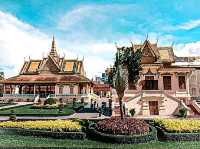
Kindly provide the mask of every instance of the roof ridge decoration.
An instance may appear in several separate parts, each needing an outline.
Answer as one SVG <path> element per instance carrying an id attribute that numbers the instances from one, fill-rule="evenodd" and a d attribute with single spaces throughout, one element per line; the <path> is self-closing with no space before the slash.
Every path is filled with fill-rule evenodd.
<path id="1" fill-rule="evenodd" d="M 157 56 L 155 52 L 151 46 L 150 42 L 147 40 L 145 40 L 142 47 L 142 53 L 143 51 L 147 45 L 148 46 L 149 50 L 153 56 L 157 58 Z"/>
<path id="2" fill-rule="evenodd" d="M 55 37 L 53 36 L 52 44 L 51 49 L 49 55 L 51 55 L 53 57 L 58 57 L 58 55 L 56 47 Z"/>

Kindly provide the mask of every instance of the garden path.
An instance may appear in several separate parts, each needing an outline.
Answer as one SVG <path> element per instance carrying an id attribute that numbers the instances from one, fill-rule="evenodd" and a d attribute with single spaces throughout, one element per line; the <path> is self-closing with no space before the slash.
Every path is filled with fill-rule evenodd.
<path id="1" fill-rule="evenodd" d="M 25 105 L 33 104 L 33 102 L 17 102 L 16 104 L 12 105 L 4 106 L 0 107 L 0 111 L 2 109 L 12 108 L 10 107 L 16 107 L 20 106 Z"/>
<path id="2" fill-rule="evenodd" d="M 67 116 L 62 116 L 52 117 L 32 116 L 17 116 L 17 119 L 20 120 L 48 120 L 63 119 L 70 119 L 74 118 L 83 119 L 99 119 L 110 118 L 103 115 L 102 114 L 100 118 L 99 115 L 99 113 L 74 113 L 74 114 Z M 9 116 L 0 116 L 0 121 L 2 121 L 9 120 Z"/>

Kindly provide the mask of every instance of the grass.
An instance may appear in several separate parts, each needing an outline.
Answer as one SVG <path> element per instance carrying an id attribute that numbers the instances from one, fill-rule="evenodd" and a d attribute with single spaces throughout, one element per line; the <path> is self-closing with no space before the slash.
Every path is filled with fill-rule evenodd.
<path id="1" fill-rule="evenodd" d="M 37 116 L 41 115 L 42 116 L 50 116 L 65 115 L 69 115 L 74 113 L 75 111 L 74 112 L 72 104 L 66 104 L 64 107 L 63 112 L 61 113 L 59 113 L 59 109 L 58 108 L 56 109 L 31 109 L 32 105 L 28 105 L 17 107 L 15 107 L 7 109 L 1 109 L 0 111 L 0 115 L 10 115 L 11 111 L 11 109 L 15 111 L 13 112 L 17 115 L 21 115 L 26 116 L 30 115 Z"/>
<path id="2" fill-rule="evenodd" d="M 89 140 L 74 140 L 62 139 L 44 138 L 28 136 L 12 135 L 8 135 L 4 134 L 6 135 L 0 135 L 0 148 L 17 147 L 22 148 L 22 147 L 26 148 L 31 147 L 47 147 L 45 148 L 52 147 L 57 147 L 76 148 L 107 148 L 126 149 L 174 149 L 178 149 L 176 148 L 183 149 L 199 149 L 200 145 L 200 142 L 164 142 L 154 141 L 149 143 L 139 144 L 117 144 L 105 143 Z"/>

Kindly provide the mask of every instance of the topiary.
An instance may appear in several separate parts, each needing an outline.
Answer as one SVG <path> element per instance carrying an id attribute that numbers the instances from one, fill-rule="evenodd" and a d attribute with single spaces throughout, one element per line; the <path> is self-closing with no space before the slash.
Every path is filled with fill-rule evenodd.
<path id="1" fill-rule="evenodd" d="M 12 111 L 11 109 L 10 113 L 9 120 L 13 121 L 16 120 L 16 115 L 13 109 Z"/>
<path id="2" fill-rule="evenodd" d="M 135 109 L 134 108 L 130 110 L 131 117 L 132 116 L 136 115 L 135 114 Z"/>
<path id="3" fill-rule="evenodd" d="M 46 104 L 51 105 L 56 104 L 56 99 L 54 98 L 49 98 L 45 100 L 44 105 L 48 105 Z"/>
<path id="4" fill-rule="evenodd" d="M 183 107 L 184 108 L 179 109 L 180 118 L 181 117 L 186 118 L 187 116 L 187 109 Z"/>

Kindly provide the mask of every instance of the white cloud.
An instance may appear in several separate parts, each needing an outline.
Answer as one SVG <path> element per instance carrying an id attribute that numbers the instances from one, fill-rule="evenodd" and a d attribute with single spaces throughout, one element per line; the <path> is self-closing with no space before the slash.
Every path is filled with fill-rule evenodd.
<path id="1" fill-rule="evenodd" d="M 175 54 L 178 56 L 196 56 L 200 55 L 200 41 L 196 41 L 198 42 L 194 42 L 183 44 L 177 44 L 175 47 Z"/>
<path id="2" fill-rule="evenodd" d="M 10 14 L 0 11 L 0 53 L 1 51 L 0 58 L 0 70 L 4 70 L 6 77 L 11 77 L 9 76 L 17 75 L 21 68 L 24 61 L 24 57 L 28 58 L 29 55 L 32 58 L 41 59 L 44 52 L 47 54 L 49 51 L 51 44 L 51 37 L 34 27 L 18 19 L 14 16 Z M 103 57 L 99 56 L 99 53 L 105 53 L 109 51 L 113 52 L 114 44 L 106 42 L 94 42 L 90 45 L 91 41 L 87 43 L 83 44 L 78 44 L 75 46 L 79 49 L 73 51 L 74 45 L 68 41 L 56 39 L 57 46 L 62 57 L 64 52 L 67 58 L 72 59 L 77 57 L 77 54 L 79 54 L 79 58 L 84 56 L 78 51 L 84 51 L 89 55 L 85 55 L 85 64 L 84 62 L 86 72 L 89 78 L 93 77 L 100 72 L 104 72 L 105 68 L 111 64 L 109 60 L 105 60 Z"/>
<path id="3" fill-rule="evenodd" d="M 1 51 L 0 60 L 0 67 L 2 67 L 6 74 L 6 76 L 10 76 L 18 73 L 23 63 L 24 59 L 24 57 L 26 57 L 30 56 L 35 58 L 39 58 L 41 57 L 43 52 L 47 52 L 47 51 L 50 47 L 50 40 L 47 35 L 30 25 L 19 20 L 17 18 L 10 14 L 6 13 L 0 11 L 0 53 Z"/>
<path id="4" fill-rule="evenodd" d="M 188 22 L 182 24 L 178 26 L 179 29 L 188 30 L 195 28 L 200 26 L 200 19 L 196 19 L 198 20 L 192 20 Z"/>

